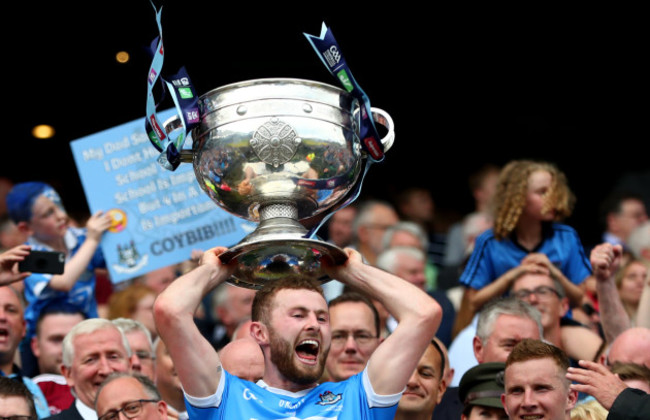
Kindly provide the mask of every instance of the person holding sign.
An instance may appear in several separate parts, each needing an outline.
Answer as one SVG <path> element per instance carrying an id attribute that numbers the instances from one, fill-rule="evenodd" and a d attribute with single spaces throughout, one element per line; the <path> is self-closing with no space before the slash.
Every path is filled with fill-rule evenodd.
<path id="1" fill-rule="evenodd" d="M 29 350 L 29 343 L 36 330 L 36 323 L 42 308 L 54 303 L 65 303 L 73 306 L 89 318 L 98 317 L 95 295 L 95 268 L 106 267 L 99 245 L 103 232 L 107 230 L 112 222 L 109 216 L 99 211 L 89 218 L 85 229 L 68 227 L 68 218 L 57 192 L 48 184 L 40 182 L 27 182 L 15 185 L 7 197 L 7 205 L 10 216 L 19 229 L 28 235 L 27 245 L 31 246 L 31 251 L 61 251 L 65 257 L 63 274 L 33 273 L 25 279 L 25 296 L 27 303 L 25 318 L 27 325 L 26 337 L 21 346 L 25 374 L 32 376 L 29 368 L 35 368 L 30 362 L 34 360 Z"/>

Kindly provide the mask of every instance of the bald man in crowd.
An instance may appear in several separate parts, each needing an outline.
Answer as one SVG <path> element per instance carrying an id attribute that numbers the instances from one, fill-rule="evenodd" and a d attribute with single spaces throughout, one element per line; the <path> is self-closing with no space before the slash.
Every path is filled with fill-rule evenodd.
<path id="1" fill-rule="evenodd" d="M 255 383 L 263 377 L 264 373 L 264 357 L 261 348 L 251 337 L 246 338 L 242 338 L 232 341 L 222 348 L 219 354 L 223 369 L 240 378 Z"/>

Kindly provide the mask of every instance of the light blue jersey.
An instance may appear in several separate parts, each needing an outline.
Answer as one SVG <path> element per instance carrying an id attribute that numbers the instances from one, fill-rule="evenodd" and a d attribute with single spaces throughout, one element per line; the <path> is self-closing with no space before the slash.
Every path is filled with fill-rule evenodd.
<path id="1" fill-rule="evenodd" d="M 247 419 L 254 420 L 270 419 L 279 420 L 283 419 L 300 420 L 348 420 L 369 419 L 386 420 L 394 418 L 401 394 L 382 396 L 375 394 L 369 381 L 366 369 L 364 371 L 344 381 L 336 383 L 327 382 L 310 389 L 295 393 L 269 387 L 262 381 L 254 383 L 240 379 L 224 371 L 215 394 L 205 398 L 197 398 L 186 395 L 186 406 L 190 419 Z"/>

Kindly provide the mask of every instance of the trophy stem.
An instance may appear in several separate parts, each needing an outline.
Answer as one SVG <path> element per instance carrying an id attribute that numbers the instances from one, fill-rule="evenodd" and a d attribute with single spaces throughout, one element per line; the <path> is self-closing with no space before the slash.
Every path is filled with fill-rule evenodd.
<path id="1" fill-rule="evenodd" d="M 259 209 L 260 223 L 267 220 L 274 218 L 287 218 L 292 219 L 298 221 L 298 209 L 295 203 L 291 202 L 284 202 L 276 203 L 278 202 L 262 205 L 261 204 Z"/>

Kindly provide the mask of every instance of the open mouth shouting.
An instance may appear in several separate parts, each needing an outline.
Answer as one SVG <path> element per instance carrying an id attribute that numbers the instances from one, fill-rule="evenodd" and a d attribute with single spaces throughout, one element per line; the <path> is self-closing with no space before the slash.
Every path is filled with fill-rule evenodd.
<path id="1" fill-rule="evenodd" d="M 313 339 L 304 339 L 296 346 L 295 351 L 298 358 L 301 362 L 308 364 L 313 365 L 317 364 L 318 360 L 318 356 L 320 351 L 320 343 Z"/>
<path id="2" fill-rule="evenodd" d="M 0 327 L 0 341 L 2 341 L 3 342 L 8 340 L 10 335 L 9 333 L 9 329 L 5 327 Z"/>

